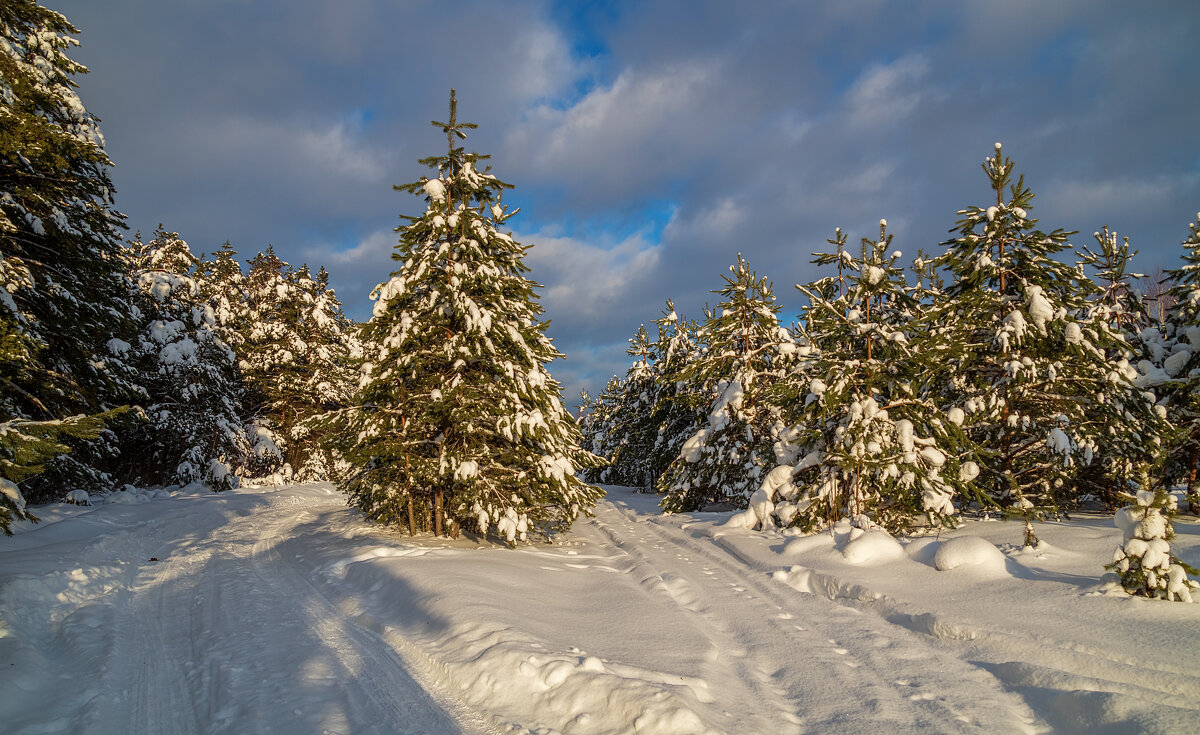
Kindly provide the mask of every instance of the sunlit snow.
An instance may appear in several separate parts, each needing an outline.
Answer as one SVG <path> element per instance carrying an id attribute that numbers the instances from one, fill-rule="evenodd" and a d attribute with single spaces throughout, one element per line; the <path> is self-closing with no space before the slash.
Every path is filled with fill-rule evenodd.
<path id="1" fill-rule="evenodd" d="M 316 484 L 229 491 L 126 489 L 106 505 L 37 507 L 42 525 L 17 524 L 17 536 L 0 542 L 0 717 L 6 732 L 166 733 L 321 732 L 723 733 L 1190 732 L 1200 719 L 1200 606 L 1135 599 L 1115 589 L 1100 566 L 1123 539 L 1110 518 L 1086 516 L 1038 527 L 1042 545 L 1021 550 L 1021 524 L 976 520 L 935 537 L 899 538 L 842 524 L 814 536 L 740 528 L 729 513 L 659 515 L 656 498 L 611 487 L 609 499 L 554 543 L 508 549 L 467 539 L 415 538 L 365 523 L 330 485 Z M 1176 522 L 1178 554 L 1192 563 L 1200 562 L 1200 526 L 1184 518 Z"/>

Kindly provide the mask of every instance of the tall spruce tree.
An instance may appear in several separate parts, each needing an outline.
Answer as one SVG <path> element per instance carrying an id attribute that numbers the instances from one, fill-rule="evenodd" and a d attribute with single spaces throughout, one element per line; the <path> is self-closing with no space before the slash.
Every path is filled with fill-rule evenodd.
<path id="1" fill-rule="evenodd" d="M 666 493 L 661 506 L 670 513 L 697 510 L 710 503 L 727 503 L 736 508 L 745 508 L 752 493 L 758 488 L 768 472 L 778 464 L 774 451 L 781 425 L 779 407 L 769 400 L 772 385 L 786 372 L 786 360 L 796 350 L 792 334 L 778 323 L 778 307 L 767 279 L 756 275 L 739 253 L 723 288 L 713 291 L 723 297 L 716 310 L 709 310 L 703 330 L 709 350 L 690 364 L 680 379 L 697 380 L 714 387 L 708 409 L 708 421 L 683 443 L 680 453 L 660 480 L 659 489 Z"/>
<path id="2" fill-rule="evenodd" d="M 424 195 L 429 206 L 421 217 L 407 217 L 395 258 L 403 263 L 390 280 L 376 288 L 373 317 L 364 330 L 365 361 L 360 394 L 361 408 L 348 424 L 356 439 L 346 455 L 353 468 L 343 485 L 353 502 L 372 519 L 419 530 L 418 516 L 430 519 L 433 532 L 455 534 L 460 527 L 481 534 L 494 533 L 509 543 L 565 529 L 603 494 L 576 478 L 576 471 L 599 460 L 581 448 L 577 424 L 563 406 L 559 384 L 547 373 L 546 364 L 561 356 L 546 335 L 534 283 L 523 276 L 525 247 L 498 229 L 513 216 L 500 201 L 503 190 L 511 187 L 477 165 L 485 156 L 466 152 L 456 144 L 474 124 L 458 122 L 455 95 L 451 90 L 449 121 L 432 123 L 448 136 L 448 154 L 421 160 L 437 174 L 396 189 Z"/>
<path id="3" fill-rule="evenodd" d="M 1096 401 L 1096 391 L 1114 374 L 1105 354 L 1116 340 L 1106 324 L 1088 320 L 1089 281 L 1082 272 L 1054 257 L 1070 248 L 1067 231 L 1041 232 L 1028 214 L 1034 196 L 1021 177 L 1014 179 L 1014 166 L 996 143 L 995 155 L 982 164 L 995 198 L 988 206 L 972 206 L 959 212 L 958 235 L 937 262 L 953 276 L 938 317 L 959 348 L 946 359 L 957 379 L 954 403 L 965 411 L 967 435 L 992 454 L 976 481 L 990 500 L 1025 521 L 1025 544 L 1038 543 L 1032 522 L 1072 501 L 1073 476 L 1078 463 L 1088 461 L 1093 450 L 1095 426 L 1116 416 L 1106 411 L 1117 406 Z"/>
<path id="4" fill-rule="evenodd" d="M 297 419 L 291 408 L 291 400 L 304 400 L 289 393 L 288 386 L 295 384 L 296 356 L 300 341 L 295 331 L 298 304 L 288 279 L 289 264 L 278 257 L 271 244 L 267 248 L 250 259 L 245 281 L 244 310 L 236 324 L 241 329 L 235 345 L 242 374 L 244 411 L 248 420 L 247 428 L 254 450 L 247 468 L 250 474 L 279 481 L 291 478 L 293 468 L 286 463 L 287 435 Z"/>
<path id="5" fill-rule="evenodd" d="M 1170 447 L 1170 460 L 1175 475 L 1185 483 L 1189 500 L 1194 510 L 1200 505 L 1200 480 L 1197 475 L 1200 464 L 1200 212 L 1196 221 L 1190 224 L 1188 237 L 1183 241 L 1182 266 L 1166 271 L 1167 299 L 1172 304 L 1167 313 L 1168 338 L 1166 348 L 1170 354 L 1163 361 L 1164 378 L 1170 379 L 1168 390 L 1169 411 L 1179 430 Z"/>
<path id="6" fill-rule="evenodd" d="M 235 354 L 217 335 L 215 310 L 201 295 L 193 274 L 199 261 L 176 232 L 167 232 L 160 226 L 150 241 L 133 240 L 128 250 L 134 303 L 141 317 L 138 337 L 128 349 L 132 362 L 139 368 L 147 393 L 145 401 L 146 422 L 130 431 L 122 443 L 126 460 L 125 474 L 131 479 L 149 483 L 182 484 L 201 480 L 217 491 L 235 487 L 237 480 L 234 469 L 241 466 L 249 446 L 239 413 L 236 385 L 237 366 Z"/>
<path id="7" fill-rule="evenodd" d="M 606 481 L 615 484 L 652 489 L 655 475 L 651 462 L 657 433 L 653 413 L 655 401 L 656 370 L 653 360 L 653 348 L 642 324 L 630 342 L 627 352 L 634 360 L 626 372 L 619 404 L 615 409 L 613 422 L 607 431 L 608 442 L 612 452 L 606 456 L 611 462 L 606 472 Z"/>
<path id="8" fill-rule="evenodd" d="M 357 327 L 343 313 L 341 304 L 330 285 L 328 272 L 322 267 L 314 277 L 306 265 L 289 274 L 288 280 L 293 286 L 293 295 L 288 303 L 290 319 L 294 322 L 294 365 L 284 386 L 290 404 L 286 413 L 293 418 L 287 429 L 287 460 L 294 468 L 298 479 L 332 479 L 341 455 L 330 446 L 331 419 L 349 404 L 357 379 L 355 360 L 361 359 L 361 350 L 356 337 Z"/>
<path id="9" fill-rule="evenodd" d="M 580 427 L 582 446 L 589 452 L 604 459 L 604 463 L 584 468 L 581 474 L 589 482 L 616 483 L 616 476 L 611 465 L 611 459 L 619 448 L 614 439 L 614 429 L 620 418 L 620 409 L 624 402 L 625 382 L 621 377 L 613 375 L 609 380 L 596 399 L 585 402 L 586 413 L 581 415 Z"/>
<path id="10" fill-rule="evenodd" d="M 653 345 L 655 377 L 651 423 L 655 429 L 655 442 L 650 454 L 650 467 L 656 487 L 659 480 L 679 454 L 684 442 L 692 436 L 706 420 L 709 394 L 701 379 L 687 379 L 689 365 L 701 355 L 704 347 L 698 340 L 699 325 L 692 319 L 678 314 L 672 301 L 668 298 L 661 317 L 656 321 L 658 336 Z"/>
<path id="11" fill-rule="evenodd" d="M 1167 472 L 1168 446 L 1177 433 L 1168 418 L 1164 392 L 1170 389 L 1159 379 L 1163 373 L 1163 333 L 1153 324 L 1139 291 L 1133 285 L 1145 276 L 1129 270 L 1135 251 L 1130 250 L 1128 238 L 1120 239 L 1106 227 L 1094 234 L 1096 247 L 1083 246 L 1081 265 L 1093 270 L 1090 308 L 1081 328 L 1107 331 L 1105 356 L 1110 364 L 1108 379 L 1097 384 L 1090 399 L 1096 405 L 1083 428 L 1089 461 L 1077 472 L 1076 483 L 1079 494 L 1095 496 L 1111 508 L 1138 486 L 1143 475 L 1161 483 Z M 1177 358 L 1171 361 L 1172 370 L 1181 361 Z M 1135 370 L 1133 362 L 1143 366 L 1143 371 Z"/>
<path id="12" fill-rule="evenodd" d="M 216 319 L 216 328 L 223 341 L 240 354 L 244 337 L 249 318 L 246 303 L 245 277 L 231 242 L 226 241 L 215 254 L 203 256 L 196 269 L 196 279 L 201 298 L 213 306 Z"/>
<path id="13" fill-rule="evenodd" d="M 135 392 L 119 356 L 109 354 L 104 345 L 111 338 L 128 335 L 129 326 L 119 233 L 124 218 L 112 208 L 113 190 L 107 171 L 110 165 L 96 119 L 87 112 L 76 93 L 73 77 L 88 71 L 66 55 L 78 31 L 64 17 L 29 0 L 1 0 L 0 5 L 0 331 L 0 421 L 43 421 L 103 411 L 127 402 Z M 74 456 L 61 452 L 44 464 L 45 471 L 25 484 L 31 500 L 58 498 L 72 486 L 109 482 L 95 464 L 113 436 L 88 432 L 58 432 L 58 440 L 76 451 Z M 88 444 L 85 436 L 101 436 L 100 444 Z"/>
<path id="14" fill-rule="evenodd" d="M 922 323 L 917 302 L 897 262 L 902 253 L 892 250 L 892 237 L 881 220 L 878 240 L 863 239 L 860 258 L 850 256 L 840 229 L 831 241 L 836 252 L 815 254 L 818 264 L 838 263 L 840 274 L 799 289 L 810 298 L 804 320 L 808 336 L 820 349 L 794 395 L 792 421 L 798 426 L 797 443 L 807 450 L 792 481 L 800 493 L 785 485 L 781 506 L 773 510 L 782 524 L 793 522 L 810 531 L 849 517 L 861 525 L 880 525 L 893 532 L 907 531 L 923 522 L 935 527 L 954 524 L 957 502 L 973 493 L 972 481 L 980 472 L 973 447 L 960 429 L 962 411 L 944 411 L 938 401 L 944 345 L 936 344 L 938 333 Z"/>

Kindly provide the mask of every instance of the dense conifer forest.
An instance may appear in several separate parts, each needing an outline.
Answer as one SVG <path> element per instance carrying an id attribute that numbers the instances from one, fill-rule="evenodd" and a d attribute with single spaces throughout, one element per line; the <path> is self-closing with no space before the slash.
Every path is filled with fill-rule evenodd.
<path id="1" fill-rule="evenodd" d="M 1038 544 L 1036 521 L 1086 508 L 1121 509 L 1129 532 L 1113 563 L 1132 593 L 1187 597 L 1189 567 L 1170 554 L 1171 521 L 1181 497 L 1191 512 L 1200 507 L 1200 307 L 1200 222 L 1189 224 L 1177 265 L 1158 283 L 1131 271 L 1132 246 L 1105 225 L 1086 246 L 1072 232 L 1040 230 L 1032 215 L 1034 193 L 998 143 L 983 164 L 982 200 L 959 211 L 951 240 L 917 244 L 916 257 L 907 259 L 885 223 L 855 246 L 840 229 L 812 259 L 825 275 L 798 288 L 808 303 L 791 322 L 776 302 L 771 281 L 739 254 L 698 321 L 677 313 L 669 299 L 660 318 L 629 340 L 633 364 L 572 416 L 546 366 L 560 355 L 549 340 L 521 244 L 501 229 L 516 213 L 501 202 L 505 184 L 460 144 L 473 125 L 459 121 L 451 91 L 447 154 L 421 160 L 434 174 L 397 189 L 424 199 L 426 210 L 397 229 L 399 269 L 375 289 L 375 313 L 365 325 L 348 320 L 323 268 L 288 264 L 269 245 L 243 263 L 232 244 L 200 255 L 163 224 L 149 237 L 125 233 L 98 124 L 76 96 L 74 76 L 87 71 L 68 56 L 76 31 L 64 17 L 29 1 L 0 4 L 4 42 L 0 193 L 0 489 L 0 524 L 31 517 L 27 503 L 75 501 L 131 485 L 235 487 L 244 477 L 279 482 L 318 479 L 337 481 L 366 516 L 417 532 L 492 534 L 510 544 L 566 528 L 601 495 L 589 482 L 634 485 L 660 494 L 666 512 L 739 508 L 744 526 L 819 531 L 842 520 L 903 535 L 953 526 L 966 514 L 1020 518 L 1029 547 Z"/>

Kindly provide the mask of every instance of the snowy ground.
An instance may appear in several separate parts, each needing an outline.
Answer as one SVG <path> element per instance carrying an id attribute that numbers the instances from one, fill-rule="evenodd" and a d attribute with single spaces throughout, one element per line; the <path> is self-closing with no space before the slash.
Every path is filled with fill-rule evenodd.
<path id="1" fill-rule="evenodd" d="M 10 733 L 433 733 L 456 732 L 613 733 L 1200 732 L 1200 605 L 1137 600 L 1103 591 L 1098 577 L 1120 538 L 1106 517 L 1038 527 L 1047 544 L 1037 553 L 1020 553 L 1020 525 L 977 521 L 952 534 L 900 544 L 871 534 L 852 540 L 846 532 L 801 538 L 721 527 L 728 513 L 659 517 L 652 498 L 618 489 L 559 543 L 510 550 L 461 541 L 415 540 L 365 524 L 327 484 L 176 495 L 141 504 L 42 508 L 45 522 L 0 541 L 0 724 Z M 1200 564 L 1200 527 L 1186 520 L 1177 528 L 1184 559 Z"/>

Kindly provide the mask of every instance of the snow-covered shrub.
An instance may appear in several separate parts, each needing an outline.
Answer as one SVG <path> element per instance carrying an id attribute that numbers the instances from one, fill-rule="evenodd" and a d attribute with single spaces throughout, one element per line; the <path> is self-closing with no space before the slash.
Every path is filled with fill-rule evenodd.
<path id="1" fill-rule="evenodd" d="M 1121 585 L 1129 594 L 1169 600 L 1193 602 L 1192 593 L 1200 588 L 1200 584 L 1187 575 L 1197 575 L 1197 570 L 1172 555 L 1170 542 L 1175 537 L 1171 521 L 1177 511 L 1177 498 L 1164 488 L 1142 489 L 1124 496 L 1131 502 L 1117 513 L 1113 522 L 1123 531 L 1124 541 L 1114 554 L 1113 562 L 1105 567 L 1120 575 Z"/>

